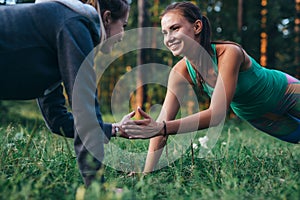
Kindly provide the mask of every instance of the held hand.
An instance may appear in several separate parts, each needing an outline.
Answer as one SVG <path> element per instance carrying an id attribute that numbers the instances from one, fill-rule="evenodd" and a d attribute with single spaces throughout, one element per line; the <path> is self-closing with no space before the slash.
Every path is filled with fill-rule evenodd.
<path id="1" fill-rule="evenodd" d="M 129 120 L 124 123 L 124 125 L 122 125 L 122 129 L 124 130 L 126 135 L 131 139 L 147 139 L 160 135 L 162 135 L 163 123 L 157 122 L 150 117 L 152 116 L 150 116 L 140 108 L 138 108 L 138 111 L 144 119 L 142 120 Z"/>
<path id="2" fill-rule="evenodd" d="M 123 117 L 121 121 L 117 123 L 116 123 L 112 126 L 116 127 L 115 134 L 116 137 L 122 137 L 128 139 L 129 137 L 124 131 L 124 129 L 122 129 L 122 124 L 123 126 L 126 122 L 130 121 L 131 118 L 135 115 L 135 111 L 132 111 L 132 112 L 124 116 Z"/>

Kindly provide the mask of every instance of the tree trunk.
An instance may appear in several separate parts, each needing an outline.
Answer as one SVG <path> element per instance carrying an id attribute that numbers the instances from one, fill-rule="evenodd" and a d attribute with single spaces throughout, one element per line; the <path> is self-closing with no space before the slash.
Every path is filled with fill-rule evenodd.
<path id="1" fill-rule="evenodd" d="M 138 0 L 138 36 L 137 40 L 138 44 L 137 57 L 137 67 L 147 62 L 143 59 L 145 59 L 145 49 L 141 48 L 143 47 L 143 43 L 146 37 L 145 36 L 146 33 L 144 32 L 143 27 L 145 27 L 146 23 L 146 1 L 144 0 Z M 142 72 L 140 68 L 137 71 L 137 83 L 135 107 L 133 107 L 134 111 L 137 107 L 143 107 L 144 97 L 144 87 L 143 85 L 144 81 L 144 77 Z M 140 116 L 137 112 L 136 117 L 140 119 Z"/>
<path id="2" fill-rule="evenodd" d="M 267 66 L 267 51 L 268 37 L 266 28 L 267 18 L 267 0 L 261 0 L 261 7 L 262 5 L 261 14 L 261 29 L 262 29 L 260 37 L 261 37 L 260 50 L 261 55 L 260 58 L 260 64 L 265 67 Z"/>
<path id="3" fill-rule="evenodd" d="M 238 31 L 240 32 L 242 31 L 243 21 L 243 0 L 238 0 L 238 16 L 237 14 L 238 20 L 237 18 L 238 24 Z"/>
<path id="4" fill-rule="evenodd" d="M 243 26 L 244 22 L 243 18 L 244 12 L 244 0 L 238 0 L 238 4 L 237 19 L 238 32 L 240 37 L 240 43 L 243 47 L 244 45 L 244 37 Z"/>

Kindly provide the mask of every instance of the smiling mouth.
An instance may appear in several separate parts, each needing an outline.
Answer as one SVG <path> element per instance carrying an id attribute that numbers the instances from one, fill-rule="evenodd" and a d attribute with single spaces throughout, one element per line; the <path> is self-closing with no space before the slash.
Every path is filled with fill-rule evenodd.
<path id="1" fill-rule="evenodd" d="M 169 47 L 171 50 L 176 50 L 179 46 L 180 42 L 176 43 L 172 43 L 170 46 L 169 44 Z"/>

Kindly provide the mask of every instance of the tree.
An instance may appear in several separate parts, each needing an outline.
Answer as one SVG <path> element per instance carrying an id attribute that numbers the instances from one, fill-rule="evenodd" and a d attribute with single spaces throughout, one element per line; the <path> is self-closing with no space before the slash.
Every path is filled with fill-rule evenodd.
<path id="1" fill-rule="evenodd" d="M 261 40 L 260 45 L 260 54 L 261 52 L 260 60 L 260 64 L 265 67 L 267 66 L 267 51 L 268 39 L 268 35 L 266 29 L 267 31 L 267 14 L 268 10 L 267 9 L 267 5 L 268 1 L 266 0 L 261 0 L 261 7 L 262 5 L 261 14 L 261 28 L 262 30 L 260 36 Z"/>
<path id="2" fill-rule="evenodd" d="M 146 49 L 142 48 L 144 46 L 143 44 L 147 38 L 147 37 L 144 36 L 147 34 L 143 28 L 147 26 L 148 15 L 147 12 L 147 4 L 146 6 L 147 1 L 143 0 L 138 0 L 138 36 L 137 40 L 138 44 L 137 57 L 137 66 L 147 63 L 146 55 Z M 137 70 L 137 86 L 138 86 L 136 90 L 136 99 L 135 104 L 136 104 L 135 108 L 139 106 L 139 107 L 143 107 L 144 102 L 146 98 L 145 97 L 146 85 L 142 84 L 144 83 L 144 77 L 143 73 L 140 68 L 138 69 Z M 140 118 L 139 114 L 138 112 L 136 118 Z"/>

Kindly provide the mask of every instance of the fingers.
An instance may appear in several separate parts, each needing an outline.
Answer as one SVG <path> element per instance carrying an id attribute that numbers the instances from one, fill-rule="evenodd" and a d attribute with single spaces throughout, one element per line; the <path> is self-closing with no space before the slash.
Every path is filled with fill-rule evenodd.
<path id="1" fill-rule="evenodd" d="M 127 121 L 123 124 L 126 126 L 127 125 L 147 125 L 152 121 L 149 119 L 144 119 L 142 120 L 135 120 Z"/>
<path id="2" fill-rule="evenodd" d="M 151 118 L 150 115 L 149 115 L 145 112 L 139 107 L 138 106 L 138 111 L 141 115 L 143 117 L 147 119 L 148 117 L 148 119 Z"/>
<path id="3" fill-rule="evenodd" d="M 127 115 L 129 117 L 127 118 L 131 118 L 135 115 L 135 111 L 133 111 Z"/>
<path id="4" fill-rule="evenodd" d="M 133 135 L 129 136 L 128 140 L 129 139 L 132 140 L 137 139 L 141 139 L 146 140 L 144 139 L 149 139 L 149 138 L 141 135 L 135 136 L 131 136 Z"/>
<path id="5" fill-rule="evenodd" d="M 131 177 L 136 175 L 136 172 L 133 171 L 131 172 L 127 175 L 127 177 Z"/>
<path id="6" fill-rule="evenodd" d="M 119 136 L 126 139 L 130 139 L 130 136 L 128 134 L 124 133 L 123 133 Z"/>
<path id="7" fill-rule="evenodd" d="M 156 136 L 139 135 L 141 134 L 137 135 L 134 135 L 128 134 L 128 139 L 132 140 L 139 139 L 146 140 L 154 137 Z"/>
<path id="8" fill-rule="evenodd" d="M 127 177 L 133 177 L 140 174 L 144 176 L 149 174 L 150 173 L 142 172 L 137 172 L 134 171 L 130 172 L 128 175 L 127 173 Z"/>

